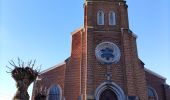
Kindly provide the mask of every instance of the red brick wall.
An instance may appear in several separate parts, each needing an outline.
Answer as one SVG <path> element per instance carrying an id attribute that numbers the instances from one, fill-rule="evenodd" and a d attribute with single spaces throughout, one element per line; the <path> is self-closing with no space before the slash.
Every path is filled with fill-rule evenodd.
<path id="1" fill-rule="evenodd" d="M 116 2 L 112 1 L 102 0 L 103 1 L 95 2 L 86 2 L 86 15 L 85 13 L 86 18 L 85 21 L 87 26 L 92 26 L 95 28 L 93 29 L 102 30 L 117 30 L 115 29 L 119 30 L 121 28 L 128 28 L 129 26 L 128 22 L 128 18 L 127 5 L 126 6 L 125 2 Z M 97 25 L 97 13 L 100 9 L 101 10 L 104 12 L 105 16 L 104 21 L 105 21 L 105 25 L 100 25 L 102 26 Z M 114 26 L 110 26 L 109 23 L 109 19 L 108 21 L 109 16 L 109 12 L 112 11 L 114 11 L 116 15 L 116 25 Z M 94 0 L 90 0 L 92 1 Z"/>
<path id="2" fill-rule="evenodd" d="M 120 48 L 120 34 L 118 33 L 108 32 L 96 32 L 92 31 L 91 33 L 89 30 L 88 35 L 88 49 L 87 62 L 87 69 L 88 73 L 87 78 L 88 79 L 87 84 L 87 91 L 89 94 L 93 94 L 98 86 L 105 81 L 106 81 L 106 75 L 105 77 L 106 71 L 107 66 L 102 64 L 96 60 L 95 51 L 96 46 L 100 43 L 105 41 L 109 41 L 114 43 L 118 45 Z M 123 88 L 124 88 L 124 76 L 123 69 L 122 62 L 117 63 L 119 64 L 114 64 L 111 66 L 112 78 L 113 81 Z"/>
<path id="3" fill-rule="evenodd" d="M 164 84 L 165 94 L 166 100 L 170 100 L 170 86 L 166 84 Z"/>
<path id="4" fill-rule="evenodd" d="M 137 51 L 136 43 L 136 39 L 131 32 L 128 31 L 130 30 L 125 29 L 124 31 L 123 29 L 122 39 L 124 59 L 124 63 L 126 75 L 125 74 L 127 81 L 126 79 L 127 84 L 126 82 L 127 88 L 127 94 L 130 96 L 137 96 L 142 100 L 147 100 L 147 92 L 145 76 L 144 68 L 140 65 L 138 58 Z"/>
<path id="5" fill-rule="evenodd" d="M 106 80 L 105 73 L 106 75 L 106 66 L 101 64 L 96 60 L 95 53 L 95 48 L 97 45 L 98 44 L 104 41 L 108 41 L 116 43 L 118 45 L 120 45 L 120 32 L 115 32 L 115 30 L 118 30 L 120 26 L 120 18 L 118 12 L 120 11 L 114 6 L 118 6 L 116 4 L 108 2 L 98 2 L 92 3 L 90 2 L 86 4 L 85 9 L 86 7 L 86 12 L 85 16 L 86 16 L 85 24 L 87 31 L 87 94 L 92 97 L 97 87 L 98 86 Z M 122 70 L 120 67 L 120 65 L 114 65 L 113 64 L 112 69 L 114 75 L 113 76 L 114 81 L 121 85 L 123 88 L 122 83 L 123 85 L 123 78 L 121 77 L 116 77 L 117 75 L 119 76 L 123 76 Z M 97 23 L 97 12 L 102 9 L 104 11 L 105 15 L 105 25 L 103 26 L 98 26 Z M 108 19 L 109 11 L 115 11 L 116 15 L 117 23 L 116 21 L 117 25 L 113 27 L 109 26 Z"/>
<path id="6" fill-rule="evenodd" d="M 66 65 L 65 64 L 60 66 L 59 66 L 54 69 L 53 69 L 42 74 L 37 78 L 42 79 L 34 83 L 33 93 L 32 100 L 34 100 L 34 96 L 38 93 L 42 91 L 40 90 L 44 91 L 45 93 L 46 94 L 47 94 L 50 87 L 54 85 L 59 85 L 61 87 L 62 91 L 62 95 L 64 98 L 64 87 L 65 75 L 65 71 Z M 45 91 L 43 90 L 47 89 L 47 91 Z"/>
<path id="7" fill-rule="evenodd" d="M 67 100 L 77 100 L 81 96 L 83 100 L 94 99 L 94 94 L 97 87 L 106 80 L 106 65 L 102 65 L 101 63 L 96 60 L 95 53 L 95 49 L 98 44 L 102 42 L 107 41 L 115 43 L 120 49 L 121 53 L 121 57 L 120 61 L 116 64 L 111 65 L 112 81 L 121 87 L 125 93 L 126 96 L 138 96 L 142 100 L 147 100 L 147 84 L 148 84 L 154 87 L 159 95 L 159 100 L 165 100 L 165 97 L 169 98 L 168 92 L 169 92 L 168 88 L 164 89 L 163 83 L 165 83 L 165 80 L 160 79 L 156 77 L 151 74 L 144 71 L 144 67 L 138 58 L 136 42 L 136 37 L 130 32 L 129 27 L 128 20 L 127 5 L 123 2 L 113 2 L 110 0 L 103 0 L 99 2 L 86 2 L 84 8 L 85 6 L 84 13 L 84 28 L 83 28 L 72 34 L 72 43 L 71 56 L 66 62 L 66 64 L 49 71 L 43 74 L 41 74 L 40 78 L 45 77 L 46 80 L 39 81 L 39 82 L 34 84 L 33 97 L 36 93 L 36 89 L 40 90 L 41 87 L 45 87 L 49 88 L 51 85 L 58 84 L 62 87 L 63 96 Z M 97 25 L 97 12 L 102 9 L 105 13 L 105 25 L 101 26 Z M 110 11 L 115 11 L 116 15 L 116 26 L 109 26 L 108 17 Z M 88 0 L 91 1 L 100 1 L 98 0 Z M 36 84 L 39 84 L 37 88 Z"/>
<path id="8" fill-rule="evenodd" d="M 125 94 L 132 96 L 139 96 L 142 100 L 146 100 L 147 98 L 146 82 L 145 77 L 144 68 L 139 65 L 138 59 L 136 43 L 136 38 L 126 29 L 130 26 L 128 24 L 127 5 L 123 3 L 125 2 L 118 3 L 105 1 L 100 1 L 102 2 L 90 2 L 86 3 L 85 24 L 87 31 L 87 93 L 89 96 L 93 96 L 97 86 L 101 84 L 102 82 L 106 81 L 106 77 L 104 75 L 106 72 L 106 65 L 103 65 L 98 62 L 95 57 L 95 47 L 100 43 L 105 41 L 109 41 L 114 43 L 118 45 L 121 51 L 121 59 L 119 63 L 117 64 L 113 64 L 111 68 L 112 74 L 112 81 L 119 85 L 123 90 L 124 90 Z M 97 25 L 97 12 L 102 9 L 104 11 L 105 15 L 105 25 Z M 110 11 L 114 10 L 116 14 L 116 26 L 109 26 L 108 21 L 109 10 Z M 121 30 L 121 28 L 125 28 L 125 30 Z"/>
<path id="9" fill-rule="evenodd" d="M 150 73 L 148 73 L 147 71 L 145 72 L 146 74 L 147 85 L 152 87 L 153 88 L 154 88 L 158 95 L 159 100 L 166 100 L 165 95 L 165 91 L 164 87 L 165 81 L 164 79 L 159 78 L 156 76 Z"/>
<path id="10" fill-rule="evenodd" d="M 66 75 L 65 82 L 65 96 L 66 100 L 77 100 L 78 98 L 81 94 L 81 61 L 82 53 L 81 55 L 82 51 L 82 30 L 81 30 L 76 33 L 72 35 L 72 48 L 70 60 L 67 63 Z"/>

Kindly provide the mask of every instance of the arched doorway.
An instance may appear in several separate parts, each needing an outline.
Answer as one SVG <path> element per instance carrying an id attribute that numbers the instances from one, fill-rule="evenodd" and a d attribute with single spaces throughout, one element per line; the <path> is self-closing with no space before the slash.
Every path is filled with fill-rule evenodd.
<path id="1" fill-rule="evenodd" d="M 96 88 L 95 95 L 95 100 L 126 100 L 126 96 L 125 96 L 123 91 L 118 85 L 113 82 L 105 82 L 101 84 Z"/>
<path id="2" fill-rule="evenodd" d="M 104 90 L 101 94 L 99 98 L 99 100 L 118 100 L 117 97 L 117 96 L 112 90 L 108 89 Z"/>

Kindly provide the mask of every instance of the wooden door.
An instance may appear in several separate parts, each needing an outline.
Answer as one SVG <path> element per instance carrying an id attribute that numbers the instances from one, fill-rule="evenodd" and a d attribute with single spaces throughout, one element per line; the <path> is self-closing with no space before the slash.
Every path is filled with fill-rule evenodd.
<path id="1" fill-rule="evenodd" d="M 116 95 L 112 90 L 108 89 L 107 88 L 104 92 L 103 90 L 103 93 L 101 93 L 99 100 L 118 100 Z"/>

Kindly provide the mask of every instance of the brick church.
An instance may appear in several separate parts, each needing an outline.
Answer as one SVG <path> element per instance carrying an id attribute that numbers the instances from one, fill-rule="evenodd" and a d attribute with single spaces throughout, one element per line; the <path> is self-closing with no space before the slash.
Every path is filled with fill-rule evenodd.
<path id="1" fill-rule="evenodd" d="M 72 42 L 71 53 L 70 57 L 63 62 L 55 66 L 41 72 L 38 77 L 36 81 L 34 82 L 32 100 L 170 100 L 170 86 L 166 84 L 166 78 L 144 67 L 144 63 L 139 59 L 137 51 L 136 40 L 137 36 L 129 29 L 128 14 L 127 9 L 128 7 L 125 0 L 85 0 L 84 7 L 84 25 L 77 29 L 71 33 L 72 38 Z"/>

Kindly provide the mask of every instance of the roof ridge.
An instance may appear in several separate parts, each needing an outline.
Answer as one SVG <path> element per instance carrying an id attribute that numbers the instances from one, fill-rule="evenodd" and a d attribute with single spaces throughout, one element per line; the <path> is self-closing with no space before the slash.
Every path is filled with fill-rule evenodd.
<path id="1" fill-rule="evenodd" d="M 64 62 L 62 62 L 56 65 L 45 70 L 41 72 L 40 73 L 39 75 L 43 74 L 49 71 L 61 66 L 62 65 L 66 64 L 65 60 Z"/>

